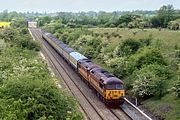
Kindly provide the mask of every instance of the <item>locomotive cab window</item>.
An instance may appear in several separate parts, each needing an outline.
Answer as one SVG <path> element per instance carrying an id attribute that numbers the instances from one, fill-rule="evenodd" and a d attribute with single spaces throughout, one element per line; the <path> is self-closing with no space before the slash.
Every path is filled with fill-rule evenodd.
<path id="1" fill-rule="evenodd" d="M 116 89 L 123 89 L 123 85 L 121 84 L 116 84 Z"/>
<path id="2" fill-rule="evenodd" d="M 123 85 L 121 84 L 108 84 L 107 86 L 106 84 L 106 89 L 123 89 Z"/>

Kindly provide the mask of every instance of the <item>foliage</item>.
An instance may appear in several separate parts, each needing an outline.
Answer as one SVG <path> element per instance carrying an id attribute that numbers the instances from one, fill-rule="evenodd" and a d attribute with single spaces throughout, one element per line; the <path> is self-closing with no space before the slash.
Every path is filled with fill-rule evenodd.
<path id="1" fill-rule="evenodd" d="M 127 62 L 125 57 L 115 57 L 117 58 L 112 58 L 107 60 L 106 62 L 105 60 L 106 65 L 112 69 L 113 74 L 120 78 L 121 78 L 127 75 L 127 73 L 125 72 L 127 72 L 126 68 Z"/>
<path id="2" fill-rule="evenodd" d="M 32 41 L 30 36 L 27 31 L 28 31 L 27 28 L 22 28 L 22 29 L 18 31 L 12 28 L 6 28 L 3 33 L 2 38 L 7 42 L 8 42 L 14 46 L 18 46 L 22 48 L 26 48 L 30 50 L 34 50 L 39 51 L 40 47 L 38 43 L 34 41 Z"/>
<path id="3" fill-rule="evenodd" d="M 24 76 L 19 77 L 21 78 L 16 79 L 12 79 L 6 82 L 0 89 L 0 93 L 1 99 L 0 98 L 1 110 L 1 114 L 0 112 L 1 119 L 12 119 L 12 116 L 17 119 L 41 119 L 44 117 L 48 119 L 48 118 L 55 119 L 65 119 L 69 118 L 72 119 L 76 117 L 80 118 L 74 110 L 77 106 L 76 102 L 72 98 L 61 91 L 56 87 L 54 83 L 47 81 L 36 80 L 32 77 Z M 71 113 L 67 114 L 68 110 L 70 112 L 71 110 Z"/>
<path id="4" fill-rule="evenodd" d="M 17 19 L 13 19 L 11 22 L 11 26 L 16 29 L 26 27 L 27 25 L 26 19 L 24 18 L 19 18 Z"/>
<path id="5" fill-rule="evenodd" d="M 161 28 L 162 27 L 167 27 L 168 22 L 172 20 L 174 20 L 175 16 L 175 11 L 172 5 L 169 5 L 165 6 L 165 5 L 161 7 L 158 11 L 157 16 L 160 21 Z"/>
<path id="6" fill-rule="evenodd" d="M 128 40 L 123 40 L 125 41 L 121 42 L 119 46 L 118 45 L 114 51 L 115 56 L 123 56 L 121 57 L 125 56 L 128 56 L 135 53 L 139 48 L 140 48 L 141 44 L 140 42 L 132 39 L 126 39 Z"/>
<path id="7" fill-rule="evenodd" d="M 170 21 L 168 24 L 168 28 L 172 30 L 179 30 L 180 28 L 180 19 L 176 19 L 178 20 Z"/>
<path id="8" fill-rule="evenodd" d="M 172 91 L 174 91 L 176 96 L 180 98 L 180 77 L 178 75 L 178 79 L 174 84 L 172 88 Z"/>
<path id="9" fill-rule="evenodd" d="M 22 13 L 18 13 L 14 11 L 12 12 L 8 12 L 8 10 L 5 10 L 1 12 L 0 15 L 0 21 L 5 21 L 12 22 L 10 21 L 14 20 L 25 17 Z"/>
<path id="10" fill-rule="evenodd" d="M 124 11 L 104 12 L 105 11 L 95 12 L 92 11 L 88 12 L 82 12 L 76 13 L 68 12 L 46 13 L 40 13 L 36 12 L 36 13 L 32 12 L 22 13 L 12 12 L 8 12 L 8 10 L 4 10 L 4 11 L 0 13 L 0 21 L 5 21 L 12 22 L 13 26 L 21 26 L 21 24 L 15 24 L 17 23 L 23 19 L 26 20 L 26 19 L 30 20 L 34 20 L 38 21 L 38 26 L 42 27 L 43 26 L 47 26 L 50 31 L 54 33 L 55 30 L 58 29 L 66 27 L 67 28 L 75 28 L 86 27 L 90 28 L 97 27 L 107 27 L 114 28 L 112 27 L 129 28 L 142 28 L 140 29 L 155 27 L 162 27 L 166 28 L 169 22 L 179 18 L 179 14 L 180 14 L 179 10 L 175 10 L 172 5 L 163 5 L 159 10 L 149 11 L 136 10 L 134 11 Z M 22 22 L 22 24 L 26 24 L 26 22 Z M 54 27 L 53 29 L 52 24 L 55 24 Z"/>
<path id="11" fill-rule="evenodd" d="M 130 74 L 133 70 L 137 69 L 141 69 L 141 67 L 144 67 L 142 66 L 156 63 L 160 65 L 166 65 L 166 62 L 163 57 L 160 51 L 154 48 L 150 47 L 143 47 L 145 48 L 141 48 L 138 52 L 138 53 L 133 55 L 129 57 L 128 62 L 129 60 L 128 66 Z"/>
<path id="12" fill-rule="evenodd" d="M 0 64 L 0 119 L 6 119 L 10 120 L 15 119 L 29 119 L 33 120 L 38 119 L 55 119 L 53 120 L 60 119 L 64 120 L 67 119 L 78 119 L 76 120 L 82 119 L 82 116 L 78 110 L 78 106 L 76 101 L 71 96 L 66 93 L 56 85 L 56 79 L 51 77 L 47 68 L 47 66 L 43 60 L 39 57 L 37 52 L 33 49 L 37 49 L 37 46 L 31 40 L 28 34 L 24 28 L 19 28 L 19 31 L 12 28 L 2 30 L 0 35 L 2 39 L 1 45 Z"/>
<path id="13" fill-rule="evenodd" d="M 44 24 L 49 24 L 51 21 L 52 20 L 51 17 L 47 16 L 43 16 L 38 18 L 39 22 L 39 25 L 40 27 L 46 25 Z"/>
<path id="14" fill-rule="evenodd" d="M 166 81 L 171 77 L 171 74 L 167 67 L 162 65 L 155 64 L 151 64 L 144 67 L 138 71 L 135 71 L 132 76 L 131 78 L 132 80 L 130 81 L 134 81 L 132 85 L 133 89 L 131 90 L 135 93 L 134 94 L 140 97 L 144 98 L 152 96 L 162 97 L 163 96 L 166 91 L 167 93 L 167 88 L 165 88 Z"/>
<path id="15" fill-rule="evenodd" d="M 152 17 L 150 21 L 151 21 L 152 25 L 152 27 L 157 28 L 161 26 L 161 22 L 159 18 L 157 16 L 153 16 L 155 17 Z"/>
<path id="16" fill-rule="evenodd" d="M 101 40 L 98 38 L 93 37 L 89 35 L 86 35 L 82 36 L 76 41 L 75 42 L 72 46 L 74 46 L 72 47 L 79 51 L 85 55 L 90 58 L 95 58 L 97 54 L 98 51 L 96 51 L 98 47 L 101 43 Z"/>

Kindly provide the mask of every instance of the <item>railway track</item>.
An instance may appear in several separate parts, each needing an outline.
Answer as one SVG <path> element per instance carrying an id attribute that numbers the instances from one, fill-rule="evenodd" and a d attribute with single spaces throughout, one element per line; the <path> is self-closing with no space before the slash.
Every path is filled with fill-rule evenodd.
<path id="1" fill-rule="evenodd" d="M 42 39 L 42 34 L 40 30 L 38 29 L 30 29 L 31 32 L 34 39 L 38 40 L 42 43 L 43 47 L 43 52 L 51 64 L 58 74 L 64 81 L 67 87 L 71 92 L 77 99 L 79 102 L 82 109 L 86 115 L 87 117 L 87 119 L 94 120 L 128 120 L 136 118 L 134 119 L 137 120 L 147 120 L 147 118 L 143 118 L 142 116 L 144 115 L 140 114 L 138 115 L 140 116 L 135 115 L 138 113 L 136 112 L 131 112 L 135 110 L 133 110 L 128 107 L 128 103 L 123 106 L 121 106 L 122 110 L 120 109 L 108 109 L 97 97 L 93 92 L 93 91 L 88 88 L 88 87 L 75 72 L 61 57 L 47 42 Z"/>

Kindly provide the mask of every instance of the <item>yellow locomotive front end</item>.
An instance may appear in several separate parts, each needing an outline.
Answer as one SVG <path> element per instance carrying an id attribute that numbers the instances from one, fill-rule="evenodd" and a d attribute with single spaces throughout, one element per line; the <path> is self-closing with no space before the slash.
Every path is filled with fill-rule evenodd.
<path id="1" fill-rule="evenodd" d="M 125 90 L 106 90 L 106 95 L 105 95 L 107 100 L 112 100 L 110 99 L 117 100 L 123 98 L 125 95 Z"/>
<path id="2" fill-rule="evenodd" d="M 125 91 L 123 83 L 119 81 L 115 80 L 112 80 L 108 82 L 105 86 L 105 97 L 106 103 L 115 103 L 122 104 L 124 101 L 124 99 L 123 99 L 125 95 Z"/>

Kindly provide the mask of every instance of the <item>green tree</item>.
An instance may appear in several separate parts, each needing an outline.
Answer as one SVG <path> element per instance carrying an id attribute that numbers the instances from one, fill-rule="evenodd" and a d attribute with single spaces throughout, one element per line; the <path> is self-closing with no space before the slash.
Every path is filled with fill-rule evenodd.
<path id="1" fill-rule="evenodd" d="M 172 5 L 170 5 L 164 6 L 166 5 L 162 6 L 159 10 L 158 9 L 157 16 L 160 21 L 161 27 L 167 27 L 169 21 L 170 21 L 174 20 L 175 16 L 175 11 Z"/>
<path id="2" fill-rule="evenodd" d="M 123 56 L 121 57 L 125 56 L 128 56 L 135 53 L 141 46 L 141 45 L 140 41 L 135 40 L 131 39 L 126 39 L 128 40 L 125 40 L 116 47 L 114 51 L 114 55 L 117 56 Z"/>
<path id="3" fill-rule="evenodd" d="M 134 94 L 140 97 L 144 98 L 152 96 L 161 97 L 163 96 L 165 92 L 167 92 L 166 84 L 167 78 L 168 80 L 171 76 L 171 73 L 167 67 L 163 65 L 153 64 L 151 64 L 144 67 L 138 71 L 135 71 L 131 77 L 130 79 L 132 79 L 131 82 L 133 82 L 133 89 Z"/>
<path id="4" fill-rule="evenodd" d="M 159 18 L 157 16 L 153 16 L 155 17 L 152 17 L 150 21 L 151 21 L 152 25 L 152 27 L 155 27 L 156 28 L 161 26 L 161 22 Z"/>

